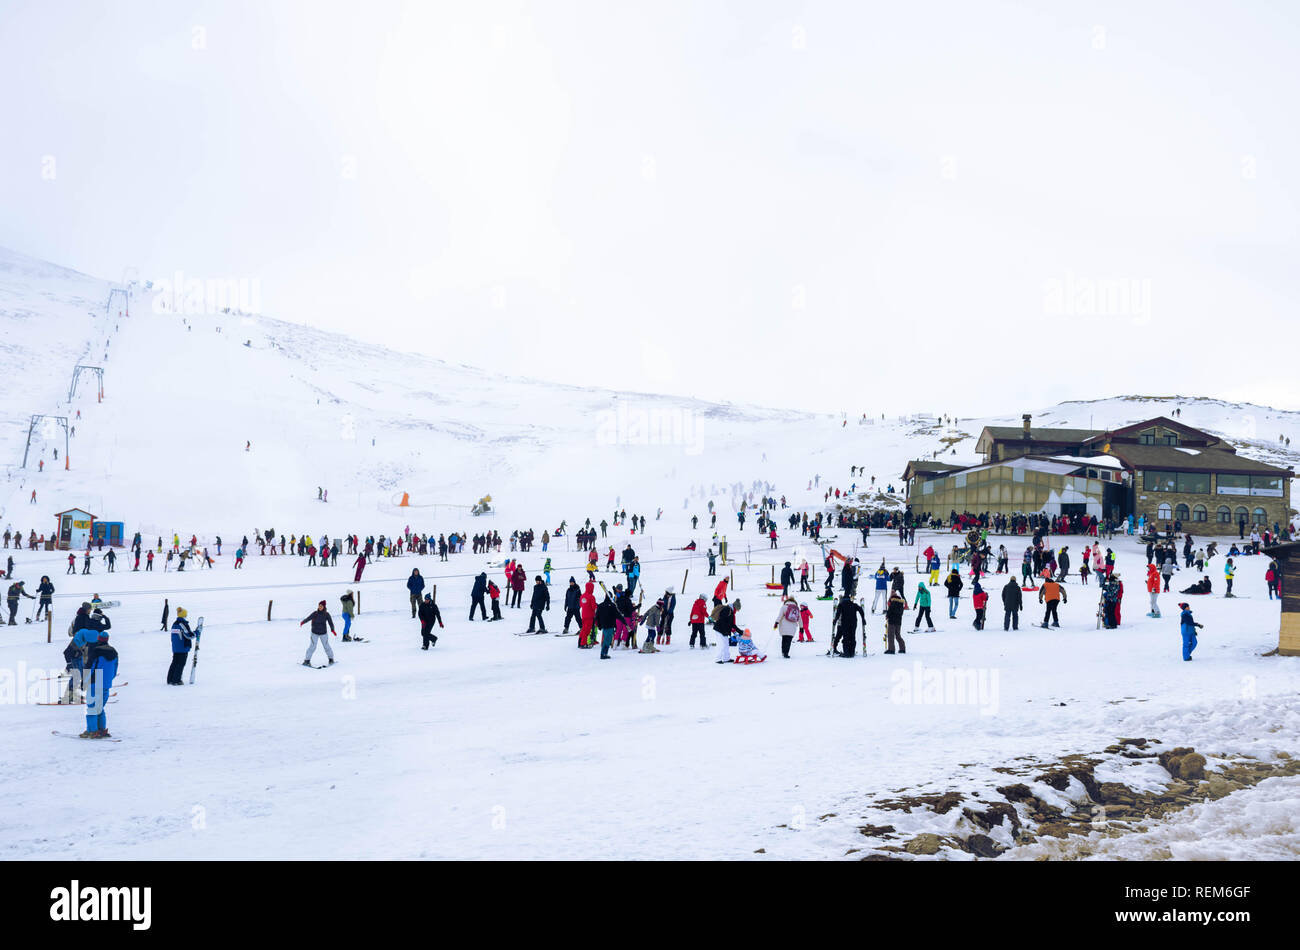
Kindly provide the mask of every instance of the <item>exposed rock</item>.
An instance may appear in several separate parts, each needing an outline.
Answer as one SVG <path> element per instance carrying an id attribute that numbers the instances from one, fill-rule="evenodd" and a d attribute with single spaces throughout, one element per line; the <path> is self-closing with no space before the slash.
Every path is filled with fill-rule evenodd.
<path id="1" fill-rule="evenodd" d="M 1185 780 L 1192 781 L 1204 778 L 1206 761 L 1203 755 L 1193 752 L 1183 757 L 1180 761 L 1177 774 Z"/>
<path id="2" fill-rule="evenodd" d="M 1098 785 L 1098 801 L 1106 805 L 1121 804 L 1131 804 L 1135 798 L 1132 790 L 1121 783 L 1111 782 L 1105 782 Z"/>
<path id="3" fill-rule="evenodd" d="M 1003 850 L 990 837 L 980 834 L 969 836 L 964 843 L 967 851 L 979 857 L 988 858 L 997 858 Z"/>
<path id="4" fill-rule="evenodd" d="M 942 840 L 937 834 L 923 833 L 908 841 L 905 846 L 906 852 L 917 855 L 931 855 L 937 853 L 942 846 Z"/>
<path id="5" fill-rule="evenodd" d="M 1013 802 L 1030 800 L 1034 798 L 1032 791 L 1028 786 L 1022 783 L 998 787 L 996 790 L 1000 795 Z"/>
<path id="6" fill-rule="evenodd" d="M 895 833 L 896 829 L 891 825 L 878 826 L 872 825 L 864 825 L 859 827 L 859 833 L 865 836 L 872 836 L 881 837 Z"/>

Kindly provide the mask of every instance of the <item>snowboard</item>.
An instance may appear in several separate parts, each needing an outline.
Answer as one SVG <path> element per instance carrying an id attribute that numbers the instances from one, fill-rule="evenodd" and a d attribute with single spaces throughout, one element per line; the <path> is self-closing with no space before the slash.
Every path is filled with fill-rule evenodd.
<path id="1" fill-rule="evenodd" d="M 51 735 L 76 739 L 80 739 L 82 737 L 78 734 L 69 733 L 53 730 Z M 119 742 L 123 740 L 113 737 L 108 737 L 106 738 L 86 741 L 100 741 Z"/>
<path id="2" fill-rule="evenodd" d="M 195 681 L 195 671 L 200 643 L 200 639 L 204 623 L 204 617 L 199 617 L 194 632 L 195 646 L 192 658 L 189 680 L 189 684 L 193 685 Z"/>

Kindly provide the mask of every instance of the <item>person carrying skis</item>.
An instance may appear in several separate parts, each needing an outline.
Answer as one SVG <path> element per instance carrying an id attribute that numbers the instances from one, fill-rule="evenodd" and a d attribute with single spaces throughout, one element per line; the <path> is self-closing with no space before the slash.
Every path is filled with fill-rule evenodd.
<path id="1" fill-rule="evenodd" d="M 193 632 L 188 622 L 186 608 L 178 607 L 175 613 L 175 620 L 171 628 L 172 660 L 167 673 L 167 684 L 177 686 L 184 685 L 182 675 L 191 647 L 194 637 Z"/>
<path id="2" fill-rule="evenodd" d="M 444 627 L 438 606 L 434 603 L 431 594 L 426 593 L 418 609 L 418 616 L 421 626 L 421 633 L 423 644 L 422 649 L 427 651 L 430 647 L 436 645 L 438 638 L 432 631 L 433 623 L 437 623 L 440 629 Z"/>
<path id="3" fill-rule="evenodd" d="M 893 589 L 890 594 L 885 611 L 887 648 L 883 653 L 888 654 L 906 654 L 905 643 L 901 635 L 901 623 L 908 606 L 901 590 Z"/>
<path id="4" fill-rule="evenodd" d="M 333 665 L 335 661 L 328 639 L 328 634 L 332 633 L 337 636 L 333 620 L 326 608 L 326 601 L 322 600 L 318 604 L 317 609 L 301 622 L 300 626 L 311 623 L 311 638 L 302 666 L 312 666 L 310 661 L 318 645 L 323 645 L 328 661 L 328 665 Z"/>

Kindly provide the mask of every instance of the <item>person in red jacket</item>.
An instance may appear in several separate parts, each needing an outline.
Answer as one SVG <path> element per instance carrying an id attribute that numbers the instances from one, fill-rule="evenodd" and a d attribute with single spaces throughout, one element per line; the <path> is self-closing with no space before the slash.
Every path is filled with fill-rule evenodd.
<path id="1" fill-rule="evenodd" d="M 1148 617 L 1157 618 L 1161 617 L 1158 605 L 1158 597 L 1162 587 L 1161 576 L 1158 569 L 1154 563 L 1148 563 L 1146 587 L 1150 595 L 1150 602 L 1151 608 Z"/>
<path id="2" fill-rule="evenodd" d="M 692 607 L 689 619 L 691 626 L 690 648 L 694 649 L 697 633 L 700 639 L 701 649 L 709 647 L 706 641 L 706 625 L 709 615 L 705 597 L 701 594 L 697 598 Z"/>
<path id="3" fill-rule="evenodd" d="M 491 600 L 492 614 L 490 621 L 503 620 L 499 604 L 501 589 L 493 581 L 489 580 L 487 586 L 487 591 Z"/>
<path id="4" fill-rule="evenodd" d="M 813 615 L 807 605 L 800 603 L 800 609 L 801 627 L 798 639 L 799 642 L 813 642 L 814 638 L 811 636 L 810 627 L 810 621 Z"/>
<path id="5" fill-rule="evenodd" d="M 606 569 L 611 571 L 615 569 L 615 558 L 616 556 L 614 547 L 611 546 L 609 549 Z"/>
<path id="6" fill-rule="evenodd" d="M 720 600 L 725 603 L 727 600 L 727 587 L 729 579 L 728 577 L 724 577 L 715 588 L 714 596 L 716 600 Z"/>
<path id="7" fill-rule="evenodd" d="M 363 553 L 359 555 L 354 563 L 355 570 L 354 583 L 358 582 L 362 579 L 362 574 L 367 563 L 366 555 Z"/>
<path id="8" fill-rule="evenodd" d="M 594 582 L 590 580 L 585 585 L 583 593 L 580 598 L 579 604 L 581 624 L 578 647 L 583 648 L 589 648 L 595 645 L 595 639 L 593 629 L 596 607 L 596 601 L 594 595 Z"/>
<path id="9" fill-rule="evenodd" d="M 980 630 L 984 629 L 988 594 L 982 587 L 977 580 L 972 591 L 974 591 L 972 600 L 975 611 L 975 618 L 974 625 L 975 629 Z"/>

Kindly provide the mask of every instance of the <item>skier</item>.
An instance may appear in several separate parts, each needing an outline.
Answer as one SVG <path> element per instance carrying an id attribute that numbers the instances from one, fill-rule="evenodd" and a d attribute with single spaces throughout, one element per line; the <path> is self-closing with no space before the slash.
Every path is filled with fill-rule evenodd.
<path id="1" fill-rule="evenodd" d="M 86 651 L 85 674 L 87 683 L 86 696 L 86 730 L 79 737 L 97 739 L 112 738 L 107 729 L 105 706 L 110 695 L 118 666 L 118 655 L 114 648 L 108 644 L 109 636 L 107 630 L 99 630 L 94 642 L 89 644 Z"/>
<path id="2" fill-rule="evenodd" d="M 924 582 L 918 582 L 917 589 L 914 600 L 916 611 L 915 621 L 913 631 L 919 631 L 922 618 L 926 620 L 928 633 L 935 630 L 931 613 L 932 595 Z"/>
<path id="3" fill-rule="evenodd" d="M 193 633 L 188 622 L 186 608 L 178 607 L 175 613 L 176 618 L 171 628 L 172 656 L 172 661 L 168 671 L 166 681 L 168 685 L 183 685 L 182 674 L 190 651 L 193 638 Z"/>
<path id="4" fill-rule="evenodd" d="M 538 628 L 536 632 L 543 633 L 547 632 L 542 612 L 550 609 L 550 600 L 549 591 L 540 575 L 535 577 L 534 587 L 530 599 L 530 606 L 531 612 L 527 632 L 533 633 L 535 624 Z"/>
<path id="5" fill-rule="evenodd" d="M 1050 618 L 1053 627 L 1059 627 L 1058 604 L 1069 601 L 1063 588 L 1054 579 L 1045 579 L 1039 590 L 1039 603 L 1045 605 L 1045 612 L 1041 627 L 1045 629 L 1049 626 L 1048 622 Z"/>
<path id="6" fill-rule="evenodd" d="M 580 612 L 580 606 L 582 594 L 575 577 L 571 576 L 565 593 L 564 604 L 565 614 L 563 624 L 563 634 L 568 634 L 570 621 L 575 622 L 581 631 L 582 623 Z"/>
<path id="7" fill-rule="evenodd" d="M 302 665 L 312 667 L 311 660 L 318 645 L 323 645 L 328 661 L 328 665 L 333 665 L 335 661 L 328 639 L 328 633 L 332 633 L 337 636 L 333 620 L 326 608 L 326 601 L 322 600 L 318 604 L 317 609 L 301 622 L 300 626 L 311 623 L 311 639 Z"/>
<path id="8" fill-rule="evenodd" d="M 427 651 L 430 646 L 435 646 L 438 638 L 432 631 L 433 623 L 437 623 L 440 629 L 444 627 L 439 609 L 432 598 L 432 594 L 426 593 L 418 609 L 418 616 L 421 626 L 421 633 L 423 644 L 422 649 Z"/>

